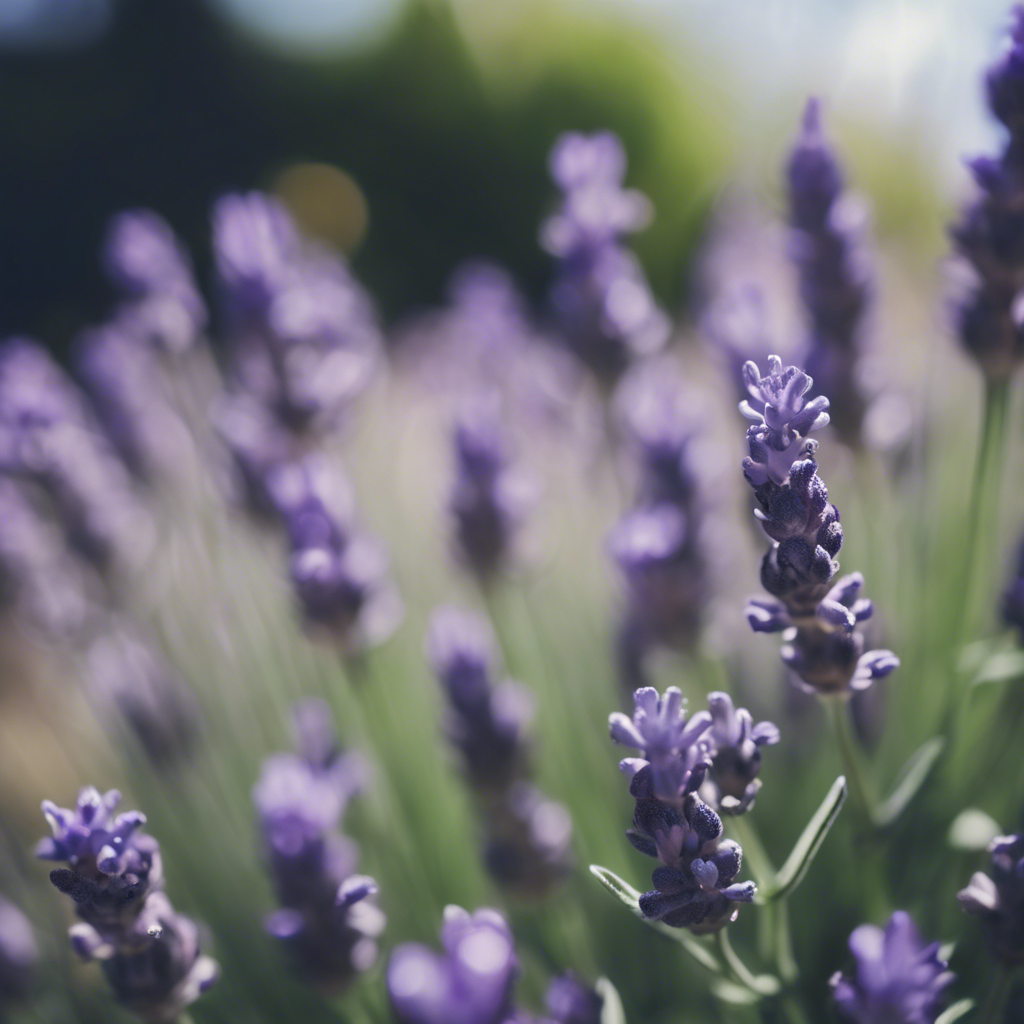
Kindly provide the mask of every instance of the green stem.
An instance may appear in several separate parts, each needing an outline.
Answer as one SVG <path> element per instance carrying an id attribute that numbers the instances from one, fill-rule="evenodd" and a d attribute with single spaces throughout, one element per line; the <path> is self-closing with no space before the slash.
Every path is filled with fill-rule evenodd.
<path id="1" fill-rule="evenodd" d="M 863 824 L 870 830 L 874 830 L 873 813 L 874 802 L 870 785 L 866 777 L 855 737 L 853 735 L 851 721 L 848 711 L 848 700 L 844 697 L 822 697 L 822 702 L 836 737 L 844 770 L 849 784 L 852 801 Z"/>
<path id="2" fill-rule="evenodd" d="M 785 985 L 790 986 L 795 983 L 799 975 L 799 969 L 793 951 L 791 931 L 790 927 L 788 898 L 784 898 L 777 901 L 774 906 L 776 939 L 775 946 L 776 965 L 780 977 Z"/>
<path id="3" fill-rule="evenodd" d="M 1013 986 L 1014 978 L 1014 970 L 1004 964 L 1000 964 L 997 969 L 997 973 L 975 1024 L 997 1024 L 1001 1021 L 1003 1008 Z"/>
<path id="4" fill-rule="evenodd" d="M 759 992 L 761 987 L 758 980 L 746 966 L 732 947 L 728 927 L 724 927 L 716 933 L 716 940 L 723 959 L 737 981 L 754 992 Z"/>
<path id="5" fill-rule="evenodd" d="M 752 873 L 759 890 L 765 892 L 772 883 L 775 876 L 775 869 L 761 841 L 756 828 L 746 815 L 736 815 L 726 819 L 730 830 L 735 836 L 743 851 L 744 857 L 749 862 Z M 774 955 L 777 925 L 774 903 L 769 902 L 759 907 L 757 912 L 758 936 L 758 951 L 763 960 L 769 962 Z"/>
<path id="6" fill-rule="evenodd" d="M 790 993 L 788 993 L 781 998 L 781 1005 L 790 1024 L 809 1024 L 809 1020 L 798 998 Z"/>

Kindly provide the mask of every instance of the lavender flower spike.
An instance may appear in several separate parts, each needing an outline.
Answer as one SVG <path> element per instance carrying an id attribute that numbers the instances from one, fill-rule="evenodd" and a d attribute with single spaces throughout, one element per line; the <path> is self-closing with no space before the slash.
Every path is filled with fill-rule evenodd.
<path id="1" fill-rule="evenodd" d="M 743 472 L 758 502 L 755 514 L 772 543 L 761 564 L 761 582 L 772 598 L 751 598 L 746 611 L 751 627 L 758 632 L 783 632 L 782 658 L 807 690 L 838 695 L 865 688 L 894 670 L 900 662 L 891 651 L 864 651 L 865 639 L 856 626 L 870 618 L 874 606 L 860 595 L 864 578 L 857 572 L 832 583 L 840 565 L 836 559 L 844 539 L 837 509 L 829 503 L 826 486 L 817 474 L 816 442 L 806 435 L 829 422 L 827 398 L 805 399 L 814 382 L 796 366 L 783 367 L 777 355 L 769 358 L 769 373 L 763 377 L 753 362 L 745 364 L 744 374 L 751 400 L 741 403 L 740 409 L 753 423 L 746 432 L 750 455 L 743 461 Z"/>
<path id="2" fill-rule="evenodd" d="M 518 968 L 511 929 L 497 910 L 481 909 L 471 915 L 460 907 L 450 906 L 445 909 L 441 938 L 444 951 L 439 954 L 420 944 L 402 944 L 393 951 L 387 968 L 387 988 L 392 1008 L 400 1024 L 504 1024 L 513 1019 L 512 988 Z"/>
<path id="3" fill-rule="evenodd" d="M 0 896 L 0 1019 L 7 1004 L 23 998 L 29 994 L 36 980 L 39 956 L 32 927 L 25 915 L 11 902 Z"/>
<path id="4" fill-rule="evenodd" d="M 957 895 L 961 905 L 967 913 L 981 918 L 988 940 L 996 956 L 1009 965 L 1024 965 L 1024 835 L 1010 835 L 995 838 L 989 846 L 991 861 L 988 875 L 979 871 L 973 875 L 968 886 Z"/>
<path id="5" fill-rule="evenodd" d="M 42 859 L 67 861 L 71 867 L 52 870 L 49 880 L 75 902 L 80 922 L 69 931 L 72 946 L 83 959 L 99 960 L 118 1001 L 145 1021 L 171 1022 L 215 982 L 219 969 L 215 961 L 200 952 L 197 927 L 192 920 L 175 912 L 163 889 L 163 876 L 158 842 L 140 832 L 146 817 L 137 811 L 113 815 L 121 796 L 115 789 L 101 795 L 93 786 L 82 789 L 75 809 L 60 808 L 46 800 L 42 808 L 53 834 L 39 843 L 35 852 Z"/>
<path id="6" fill-rule="evenodd" d="M 776 725 L 766 721 L 755 724 L 749 711 L 744 708 L 736 709 L 729 695 L 723 692 L 714 692 L 708 695 L 709 710 L 712 718 L 712 726 L 706 735 L 713 747 L 711 766 L 701 791 L 703 798 L 721 814 L 733 815 L 743 813 L 751 808 L 762 782 L 757 778 L 761 762 L 761 747 L 778 743 L 781 736 Z"/>
<path id="7" fill-rule="evenodd" d="M 831 980 L 834 997 L 844 1019 L 854 1024 L 878 1024 L 883 1021 L 893 1024 L 934 1024 L 940 1011 L 942 992 L 955 978 L 939 955 L 939 942 L 925 945 L 909 913 L 898 911 L 892 915 L 884 930 L 873 925 L 861 925 L 850 935 L 849 946 L 858 964 L 852 975 L 835 974 Z"/>
<path id="8" fill-rule="evenodd" d="M 373 879 L 355 873 L 358 857 L 356 844 L 336 831 L 349 799 L 364 785 L 367 769 L 361 756 L 339 752 L 329 709 L 321 700 L 307 700 L 295 705 L 292 718 L 298 754 L 276 754 L 267 759 L 253 793 L 262 828 L 269 866 L 281 907 L 267 918 L 266 930 L 285 945 L 297 970 L 320 988 L 338 992 L 377 960 L 377 939 L 385 925 L 385 917 L 373 899 L 378 889 Z"/>
<path id="9" fill-rule="evenodd" d="M 621 712 L 612 713 L 609 717 L 610 736 L 616 742 L 642 751 L 642 758 L 626 758 L 620 766 L 633 774 L 648 764 L 655 798 L 670 804 L 677 804 L 688 794 L 698 789 L 711 762 L 710 745 L 705 736 L 712 724 L 712 716 L 707 712 L 698 712 L 688 722 L 681 691 L 674 687 L 669 687 L 661 697 L 653 687 L 642 687 L 634 693 L 635 711 L 631 719 Z"/>
<path id="10" fill-rule="evenodd" d="M 955 318 L 961 342 L 991 383 L 1007 380 L 1024 358 L 1024 327 L 1018 295 L 1024 279 L 1024 247 L 1021 243 L 1021 205 L 1024 198 L 1024 103 L 1024 8 L 1014 9 L 1010 48 L 989 71 L 986 82 L 988 108 L 1009 134 L 1003 151 L 997 158 L 980 157 L 969 163 L 980 194 L 950 232 L 960 259 L 962 290 L 956 301 Z"/>
<path id="11" fill-rule="evenodd" d="M 869 274 L 862 236 L 866 210 L 857 198 L 843 191 L 843 175 L 837 158 L 824 137 L 818 100 L 809 100 L 800 133 L 787 164 L 792 235 L 792 255 L 799 277 L 799 289 L 808 318 L 809 338 L 806 366 L 830 401 L 835 424 L 840 436 L 850 444 L 858 441 L 866 402 L 858 387 L 857 376 L 862 328 L 870 293 Z"/>

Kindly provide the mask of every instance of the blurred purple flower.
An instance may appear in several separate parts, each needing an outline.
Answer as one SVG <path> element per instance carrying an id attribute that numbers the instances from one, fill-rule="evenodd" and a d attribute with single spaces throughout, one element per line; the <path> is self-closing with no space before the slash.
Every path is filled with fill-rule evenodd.
<path id="1" fill-rule="evenodd" d="M 591 987 L 572 971 L 568 971 L 553 979 L 548 988 L 545 1000 L 548 1011 L 558 1024 L 600 1024 L 604 999 Z"/>
<path id="2" fill-rule="evenodd" d="M 1007 586 L 1003 593 L 1001 606 L 1002 618 L 1006 625 L 1016 629 L 1024 642 L 1024 540 L 1022 540 L 1015 565 L 1015 569 Z"/>
<path id="3" fill-rule="evenodd" d="M 991 861 L 988 874 L 976 871 L 967 887 L 957 895 L 961 905 L 967 913 L 981 918 L 986 936 L 996 956 L 1007 964 L 1018 965 L 1024 963 L 1024 835 L 997 836 L 989 846 Z"/>
<path id="4" fill-rule="evenodd" d="M 39 954 L 32 927 L 26 916 L 11 902 L 0 895 L 0 1013 L 8 1002 L 13 1002 L 24 998 L 31 992 L 35 984 L 38 971 Z"/>
<path id="5" fill-rule="evenodd" d="M 835 974 L 831 980 L 834 997 L 843 1017 L 853 1024 L 934 1024 L 940 1010 L 942 992 L 955 978 L 939 955 L 939 943 L 925 944 L 909 914 L 897 910 L 883 929 L 873 925 L 861 925 L 850 935 L 849 946 L 857 962 L 853 975 Z"/>
<path id="6" fill-rule="evenodd" d="M 67 861 L 71 866 L 50 871 L 51 883 L 74 901 L 80 921 L 68 934 L 75 952 L 86 960 L 98 959 L 118 1001 L 138 1016 L 151 1021 L 172 1021 L 216 981 L 219 969 L 215 961 L 200 952 L 196 925 L 188 918 L 175 912 L 164 892 L 159 846 L 154 838 L 140 833 L 146 817 L 137 811 L 113 815 L 121 796 L 115 789 L 102 794 L 91 786 L 80 791 L 76 808 L 66 809 L 44 800 L 42 807 L 53 834 L 39 843 L 35 853 L 43 859 Z"/>
<path id="7" fill-rule="evenodd" d="M 297 754 L 275 754 L 265 760 L 262 774 L 252 793 L 260 819 L 269 866 L 281 907 L 267 918 L 266 930 L 285 944 L 298 970 L 318 986 L 333 991 L 342 989 L 376 961 L 377 941 L 386 919 L 372 898 L 378 890 L 374 880 L 355 873 L 358 857 L 357 845 L 337 831 L 349 799 L 365 785 L 368 767 L 357 753 L 342 754 L 338 748 L 330 712 L 322 700 L 307 700 L 294 705 L 293 718 Z"/>

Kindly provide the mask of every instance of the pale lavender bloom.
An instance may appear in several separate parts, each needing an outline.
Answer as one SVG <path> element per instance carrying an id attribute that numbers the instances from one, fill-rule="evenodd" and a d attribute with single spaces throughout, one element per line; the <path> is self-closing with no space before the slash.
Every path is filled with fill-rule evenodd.
<path id="1" fill-rule="evenodd" d="M 172 1021 L 216 981 L 219 969 L 215 961 L 200 952 L 197 927 L 189 918 L 176 913 L 165 895 L 159 847 L 155 839 L 140 832 L 146 817 L 137 811 L 113 815 L 121 796 L 115 789 L 101 795 L 93 786 L 81 789 L 76 808 L 66 809 L 44 800 L 42 807 L 53 834 L 39 843 L 35 853 L 43 859 L 67 861 L 71 867 L 52 870 L 50 881 L 74 901 L 81 921 L 70 929 L 69 936 L 75 952 L 85 960 L 99 960 L 118 1001 L 138 1016 L 151 1021 Z"/>
<path id="2" fill-rule="evenodd" d="M 761 785 L 758 775 L 761 762 L 761 747 L 778 743 L 781 736 L 776 725 L 766 721 L 755 724 L 749 711 L 744 708 L 736 709 L 730 696 L 722 691 L 707 695 L 712 724 L 707 736 L 713 748 L 711 766 L 701 792 L 705 799 L 721 814 L 740 814 L 750 809 Z"/>
<path id="3" fill-rule="evenodd" d="M 367 765 L 358 754 L 339 752 L 329 708 L 320 700 L 306 700 L 294 706 L 292 718 L 298 754 L 275 754 L 265 760 L 262 775 L 253 790 L 253 799 L 259 814 L 269 866 L 281 907 L 267 918 L 266 930 L 285 944 L 298 970 L 318 986 L 337 992 L 376 961 L 378 938 L 386 920 L 373 899 L 378 889 L 373 879 L 355 873 L 359 854 L 354 842 L 337 832 L 348 801 L 366 785 Z"/>
<path id="4" fill-rule="evenodd" d="M 621 187 L 626 163 L 620 142 L 608 132 L 588 137 L 575 132 L 560 136 L 552 152 L 551 173 L 562 191 L 562 205 L 542 226 L 542 246 L 560 260 L 549 300 L 556 326 L 573 352 L 605 383 L 613 382 L 635 357 L 649 354 L 663 347 L 670 333 L 670 321 L 656 304 L 638 260 L 621 244 L 621 236 L 644 225 L 650 217 L 650 205 L 641 193 Z"/>
<path id="5" fill-rule="evenodd" d="M 446 910 L 441 934 L 442 954 L 420 944 L 402 944 L 393 951 L 387 968 L 387 988 L 393 1011 L 401 1024 L 503 1024 L 513 1018 L 512 988 L 518 967 L 512 934 L 505 918 L 496 910 L 480 909 L 471 915 L 461 908 L 449 905 Z"/>
<path id="6" fill-rule="evenodd" d="M 844 1018 L 854 1024 L 934 1024 L 941 1008 L 942 992 L 955 978 L 939 955 L 939 942 L 925 945 L 909 913 L 896 911 L 884 929 L 871 925 L 861 925 L 850 935 L 849 946 L 857 962 L 853 975 L 835 974 L 831 980 L 834 998 Z"/>
<path id="7" fill-rule="evenodd" d="M 604 1000 L 595 990 L 571 970 L 553 979 L 549 986 L 545 999 L 546 1006 L 556 1024 L 600 1024 Z"/>
<path id="8" fill-rule="evenodd" d="M 707 711 L 699 711 L 688 720 L 681 691 L 675 687 L 669 687 L 661 697 L 653 687 L 642 687 L 634 693 L 635 710 L 631 719 L 619 711 L 609 715 L 610 736 L 615 742 L 638 749 L 643 757 L 625 759 L 619 767 L 634 774 L 646 765 L 650 766 L 651 785 L 656 798 L 669 804 L 678 804 L 686 795 L 700 788 L 711 761 L 711 749 L 706 735 L 712 724 L 712 717 Z"/>
<path id="9" fill-rule="evenodd" d="M 11 902 L 0 895 L 0 1014 L 8 1002 L 15 1002 L 27 996 L 35 985 L 38 970 L 39 954 L 32 927 L 26 916 Z"/>
<path id="10" fill-rule="evenodd" d="M 961 905 L 967 913 L 981 918 L 986 937 L 997 957 L 1011 965 L 1024 964 L 1024 835 L 997 836 L 989 846 L 991 861 L 988 874 L 977 872 L 973 875 L 968 886 L 957 895 Z"/>

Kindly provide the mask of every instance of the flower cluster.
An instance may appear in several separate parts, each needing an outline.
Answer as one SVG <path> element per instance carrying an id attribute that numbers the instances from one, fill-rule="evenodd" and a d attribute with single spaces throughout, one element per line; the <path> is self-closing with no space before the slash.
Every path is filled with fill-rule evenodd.
<path id="1" fill-rule="evenodd" d="M 862 239 L 866 208 L 855 197 L 843 191 L 843 171 L 822 130 L 819 102 L 813 99 L 807 105 L 800 134 L 790 154 L 787 167 L 791 226 L 791 253 L 798 272 L 800 293 L 806 310 L 810 332 L 805 366 L 830 402 L 832 421 L 841 437 L 850 442 L 858 441 L 865 403 L 857 383 L 860 337 L 870 292 L 869 269 Z"/>
<path id="2" fill-rule="evenodd" d="M 957 895 L 965 912 L 981 918 L 988 939 L 996 955 L 1007 964 L 1016 965 L 1024 963 L 1024 835 L 997 836 L 989 846 L 991 861 L 988 874 L 978 872 L 973 875 L 968 886 Z"/>
<path id="3" fill-rule="evenodd" d="M 449 702 L 445 732 L 462 757 L 465 776 L 479 802 L 485 834 L 485 862 L 492 875 L 510 890 L 525 895 L 544 895 L 563 880 L 571 864 L 571 820 L 564 806 L 543 796 L 530 782 L 528 731 L 533 709 L 531 697 L 522 685 L 509 681 L 494 686 L 493 640 L 483 617 L 448 605 L 435 611 L 427 640 L 428 656 Z"/>
<path id="4" fill-rule="evenodd" d="M 894 1024 L 934 1024 L 940 1011 L 942 992 L 955 978 L 939 955 L 940 943 L 925 944 L 909 914 L 897 910 L 883 929 L 873 925 L 860 925 L 850 936 L 849 947 L 857 962 L 853 975 L 836 974 L 830 979 L 835 1000 L 844 1018 L 853 1024 L 877 1024 L 881 1021 L 890 1021 Z"/>
<path id="5" fill-rule="evenodd" d="M 39 955 L 32 926 L 23 913 L 11 902 L 0 895 L 0 1017 L 4 1013 L 6 1005 L 21 999 L 30 993 L 36 981 Z"/>
<path id="6" fill-rule="evenodd" d="M 53 834 L 39 843 L 35 852 L 40 858 L 66 862 L 71 866 L 52 870 L 49 877 L 54 886 L 73 900 L 80 920 L 69 931 L 73 949 L 86 960 L 99 960 L 118 1001 L 138 1016 L 149 1021 L 171 1021 L 215 982 L 219 971 L 216 962 L 200 953 L 198 928 L 191 919 L 175 912 L 165 893 L 159 847 L 155 839 L 140 832 L 146 817 L 137 811 L 113 815 L 121 796 L 115 789 L 102 794 L 91 786 L 80 790 L 76 809 L 66 809 L 44 800 L 42 807 Z"/>
<path id="7" fill-rule="evenodd" d="M 489 583 L 511 558 L 516 532 L 525 515 L 530 499 L 530 482 L 510 465 L 507 437 L 501 423 L 500 406 L 496 395 L 482 396 L 464 404 L 455 422 L 453 437 L 456 471 L 450 499 L 450 507 L 454 520 L 457 553 L 484 584 Z"/>
<path id="8" fill-rule="evenodd" d="M 610 536 L 610 552 L 627 582 L 627 606 L 619 636 L 620 671 L 624 682 L 633 690 L 644 681 L 643 657 L 654 646 L 690 648 L 697 637 L 708 598 L 708 583 L 701 533 L 703 510 L 691 450 L 697 431 L 690 398 L 669 366 L 658 361 L 634 368 L 622 382 L 615 396 L 627 438 L 641 472 L 636 504 L 618 523 Z"/>
<path id="9" fill-rule="evenodd" d="M 600 1024 L 602 998 L 570 971 L 552 980 L 546 999 L 549 1016 L 540 1018 L 515 1007 L 513 988 L 518 968 L 513 935 L 506 919 L 497 911 L 486 907 L 471 914 L 458 906 L 447 906 L 440 936 L 444 952 L 439 954 L 425 946 L 411 943 L 400 945 L 392 952 L 387 971 L 387 987 L 392 1008 L 399 1024 Z"/>
<path id="10" fill-rule="evenodd" d="M 377 960 L 377 939 L 385 926 L 385 917 L 373 899 L 378 889 L 372 878 L 355 873 L 359 853 L 354 842 L 337 831 L 349 798 L 363 786 L 367 770 L 361 756 L 339 752 L 328 707 L 319 700 L 307 700 L 294 707 L 294 726 L 297 754 L 276 754 L 267 759 L 252 793 L 260 821 L 270 871 L 281 907 L 269 916 L 265 924 L 269 933 L 284 943 L 300 973 L 321 988 L 338 991 Z"/>
<path id="11" fill-rule="evenodd" d="M 366 646 L 383 641 L 397 625 L 402 613 L 401 602 L 388 577 L 388 556 L 380 543 L 354 525 L 354 503 L 348 483 L 326 460 L 314 453 L 300 460 L 277 465 L 266 479 L 267 489 L 288 536 L 291 550 L 290 577 L 306 621 L 313 633 L 321 633 L 348 654 L 356 654 Z"/>
<path id="12" fill-rule="evenodd" d="M 701 710 L 688 719 L 680 690 L 671 686 L 661 697 L 653 687 L 637 689 L 633 718 L 617 711 L 608 718 L 613 741 L 640 750 L 641 758 L 624 758 L 619 767 L 631 777 L 630 793 L 636 801 L 632 827 L 626 834 L 635 849 L 662 862 L 652 875 L 653 889 L 640 896 L 640 907 L 645 917 L 701 933 L 717 931 L 737 918 L 739 902 L 751 902 L 757 890 L 753 882 L 735 882 L 742 863 L 742 850 L 736 842 L 722 839 L 723 825 L 718 813 L 697 795 L 715 759 L 716 749 L 709 733 L 713 724 L 712 714 Z"/>
<path id="13" fill-rule="evenodd" d="M 772 543 L 761 564 L 761 583 L 772 597 L 751 599 L 745 612 L 752 628 L 759 632 L 784 632 L 783 659 L 807 690 L 835 694 L 866 688 L 898 667 L 898 658 L 888 650 L 864 651 L 864 637 L 857 626 L 872 616 L 873 604 L 860 596 L 864 578 L 857 572 L 832 583 L 839 567 L 836 557 L 844 540 L 837 509 L 829 503 L 827 489 L 817 473 L 817 442 L 806 435 L 829 422 L 827 398 L 805 399 L 813 381 L 796 366 L 783 367 L 777 355 L 769 358 L 769 373 L 763 377 L 752 361 L 743 367 L 750 398 L 739 406 L 751 423 L 746 435 L 750 454 L 742 464 L 759 506 L 754 512 Z"/>
<path id="14" fill-rule="evenodd" d="M 626 167 L 625 153 L 618 138 L 607 131 L 588 136 L 577 133 L 565 133 L 555 142 L 549 161 L 552 177 L 562 192 L 561 206 L 543 225 L 541 240 L 545 249 L 559 260 L 550 300 L 556 326 L 569 347 L 605 385 L 614 382 L 634 358 L 655 352 L 665 344 L 670 332 L 669 320 L 656 304 L 638 260 L 622 243 L 622 236 L 645 225 L 650 217 L 650 205 L 642 193 L 621 187 Z"/>
<path id="15" fill-rule="evenodd" d="M 978 157 L 969 163 L 981 195 L 971 204 L 951 231 L 964 279 L 956 310 L 956 321 L 962 345 L 991 382 L 1008 378 L 1024 356 L 1024 331 L 1018 294 L 1024 281 L 1024 245 L 1021 241 L 1024 221 L 1024 68 L 1024 9 L 1018 7 L 1013 12 L 1014 22 L 1009 50 L 988 72 L 986 84 L 988 108 L 1009 134 L 1000 157 Z"/>

